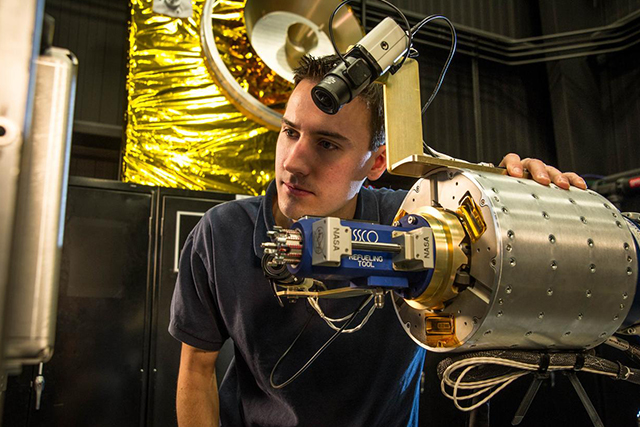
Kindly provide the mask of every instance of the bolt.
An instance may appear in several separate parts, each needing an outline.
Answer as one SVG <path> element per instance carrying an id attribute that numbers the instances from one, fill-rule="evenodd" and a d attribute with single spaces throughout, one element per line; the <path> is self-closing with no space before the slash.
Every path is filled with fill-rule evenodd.
<path id="1" fill-rule="evenodd" d="M 409 216 L 407 220 L 408 223 L 412 225 L 418 224 L 417 223 L 417 218 L 414 216 Z"/>

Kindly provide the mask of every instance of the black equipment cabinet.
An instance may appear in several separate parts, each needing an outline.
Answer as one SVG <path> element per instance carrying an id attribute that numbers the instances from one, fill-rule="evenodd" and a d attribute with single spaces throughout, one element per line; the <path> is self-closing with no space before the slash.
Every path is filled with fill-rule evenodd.
<path id="1" fill-rule="evenodd" d="M 175 394 L 181 344 L 172 337 L 167 331 L 169 324 L 170 306 L 178 270 L 178 262 L 181 250 L 189 233 L 208 209 L 221 202 L 234 196 L 226 194 L 219 194 L 163 189 L 159 193 L 158 212 L 160 220 L 158 226 L 160 238 L 155 272 L 156 276 L 153 298 L 153 313 L 150 363 L 149 406 L 147 410 L 147 425 L 160 427 L 176 425 L 175 406 Z M 229 341 L 225 345 L 217 358 L 218 385 L 230 361 L 233 344 Z"/>
<path id="2" fill-rule="evenodd" d="M 175 392 L 181 345 L 167 333 L 170 303 L 177 274 L 177 257 L 186 237 L 206 210 L 236 196 L 229 194 L 168 189 L 84 178 L 71 178 L 68 190 L 54 357 L 42 367 L 45 384 L 38 411 L 32 385 L 39 367 L 25 367 L 21 375 L 9 378 L 6 395 L 3 419 L 3 426 L 175 426 Z"/>

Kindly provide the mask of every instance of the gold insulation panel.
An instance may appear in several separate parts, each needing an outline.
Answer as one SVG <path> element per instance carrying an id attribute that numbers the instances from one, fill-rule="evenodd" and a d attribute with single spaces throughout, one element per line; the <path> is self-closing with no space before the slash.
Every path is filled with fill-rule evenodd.
<path id="1" fill-rule="evenodd" d="M 199 190 L 211 190 L 254 195 L 263 194 L 268 184 L 273 178 L 273 171 L 277 134 L 242 115 L 223 94 L 207 68 L 202 51 L 200 36 L 200 20 L 205 2 L 201 0 L 193 0 L 193 14 L 191 18 L 182 19 L 156 14 L 152 11 L 153 0 L 131 0 L 127 89 L 126 138 L 123 156 L 122 179 L 127 182 Z M 243 14 L 244 1 L 221 1 L 214 4 L 213 31 L 220 54 L 239 83 L 266 104 L 275 109 L 283 108 L 292 86 L 264 69 L 264 65 L 253 51 L 247 38 Z"/>

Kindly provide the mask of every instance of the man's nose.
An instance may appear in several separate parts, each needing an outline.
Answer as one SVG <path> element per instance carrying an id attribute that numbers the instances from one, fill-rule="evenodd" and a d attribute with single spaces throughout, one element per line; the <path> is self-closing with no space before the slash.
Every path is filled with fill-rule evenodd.
<path id="1" fill-rule="evenodd" d="M 306 176 L 310 173 L 314 160 L 315 152 L 314 154 L 312 143 L 308 138 L 303 137 L 293 143 L 288 152 L 287 157 L 283 165 L 284 169 L 290 173 L 296 175 Z"/>

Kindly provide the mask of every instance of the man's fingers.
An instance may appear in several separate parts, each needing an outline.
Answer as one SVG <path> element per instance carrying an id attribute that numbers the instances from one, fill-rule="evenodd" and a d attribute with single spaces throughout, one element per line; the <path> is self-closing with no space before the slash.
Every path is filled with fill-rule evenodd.
<path id="1" fill-rule="evenodd" d="M 561 172 L 557 169 L 555 167 L 547 166 L 547 170 L 550 178 L 552 182 L 556 184 L 559 187 L 565 189 L 569 189 L 570 185 L 570 182 L 566 175 Z"/>
<path id="2" fill-rule="evenodd" d="M 563 174 L 569 181 L 571 185 L 579 188 L 585 190 L 587 189 L 587 186 L 585 180 L 577 174 L 572 172 L 565 172 L 567 173 L 563 173 Z"/>
<path id="3" fill-rule="evenodd" d="M 517 154 L 513 153 L 508 153 L 502 160 L 499 165 L 501 167 L 506 167 L 507 171 L 510 176 L 519 177 L 523 177 L 523 165 L 520 158 Z"/>
<path id="4" fill-rule="evenodd" d="M 531 173 L 532 177 L 535 181 L 544 185 L 548 185 L 551 181 L 547 167 L 541 160 L 527 158 L 522 160 L 522 165 Z M 568 182 L 567 187 L 568 189 Z"/>

